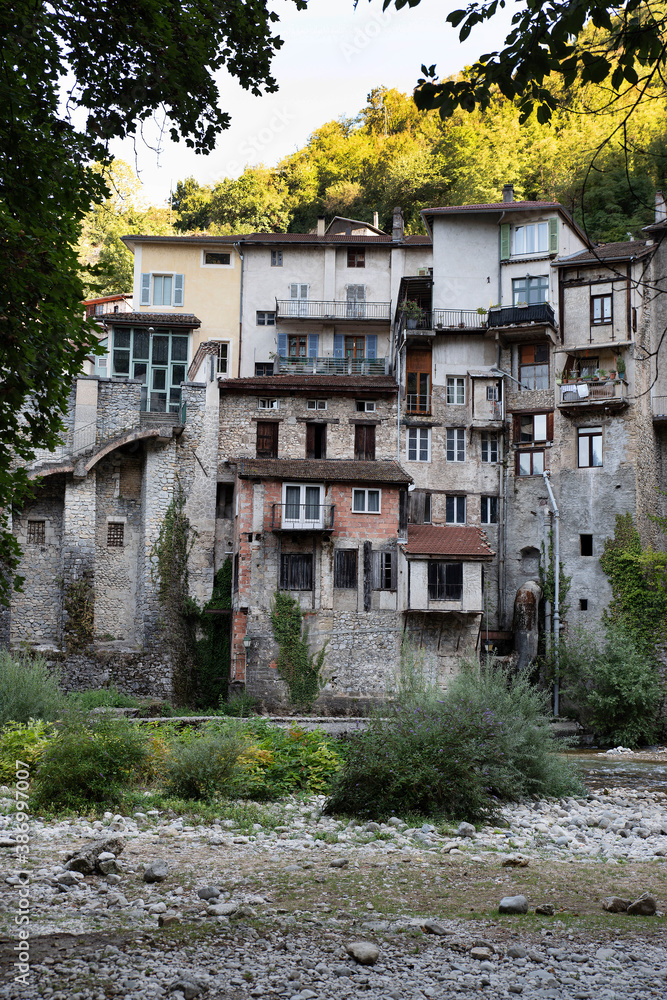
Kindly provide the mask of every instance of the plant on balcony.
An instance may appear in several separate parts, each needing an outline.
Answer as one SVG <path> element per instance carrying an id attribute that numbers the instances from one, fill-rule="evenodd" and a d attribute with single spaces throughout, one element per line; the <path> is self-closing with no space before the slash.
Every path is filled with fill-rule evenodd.
<path id="1" fill-rule="evenodd" d="M 416 302 L 412 300 L 404 300 L 400 306 L 400 310 L 405 317 L 407 328 L 416 328 L 418 322 L 424 319 L 425 315 L 424 309 Z"/>
<path id="2" fill-rule="evenodd" d="M 480 315 L 487 315 L 487 309 L 483 307 L 478 307 L 476 312 Z"/>
<path id="3" fill-rule="evenodd" d="M 623 357 L 619 356 L 617 359 L 616 369 L 618 373 L 619 378 L 623 379 L 625 377 L 626 367 Z"/>

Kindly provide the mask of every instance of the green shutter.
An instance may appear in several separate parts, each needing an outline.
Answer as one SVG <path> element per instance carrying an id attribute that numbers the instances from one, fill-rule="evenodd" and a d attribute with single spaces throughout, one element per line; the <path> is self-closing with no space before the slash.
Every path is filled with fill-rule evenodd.
<path id="1" fill-rule="evenodd" d="M 548 220 L 549 224 L 549 254 L 557 254 L 559 249 L 558 242 L 558 218 L 552 218 Z"/>
<path id="2" fill-rule="evenodd" d="M 507 260 L 510 256 L 510 224 L 502 224 L 500 228 L 500 260 Z"/>

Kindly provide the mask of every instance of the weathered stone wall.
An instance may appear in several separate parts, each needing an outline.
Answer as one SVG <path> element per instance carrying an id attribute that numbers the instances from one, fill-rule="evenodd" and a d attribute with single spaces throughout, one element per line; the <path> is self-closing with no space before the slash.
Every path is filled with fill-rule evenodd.
<path id="1" fill-rule="evenodd" d="M 35 650 L 45 657 L 49 667 L 58 673 L 61 689 L 66 692 L 107 687 L 112 684 L 124 693 L 141 697 L 170 698 L 172 691 L 172 668 L 167 656 L 159 651 L 149 652 L 145 650 L 113 651 L 100 650 L 84 654 L 68 655 L 57 649 L 42 648 Z"/>
<path id="2" fill-rule="evenodd" d="M 98 426 L 100 437 L 109 438 L 125 430 L 133 428 L 140 424 L 140 408 L 142 385 L 138 380 L 100 379 L 98 387 Z"/>
<path id="3" fill-rule="evenodd" d="M 141 529 L 141 486 L 143 475 L 143 458 L 140 447 L 132 454 L 116 451 L 105 457 L 96 467 L 96 503 L 95 620 L 96 635 L 98 639 L 106 638 L 133 644 L 141 642 L 141 633 L 137 631 L 135 614 L 137 601 L 137 569 Z M 123 544 L 119 546 L 108 546 L 108 529 L 111 522 L 123 524 Z"/>

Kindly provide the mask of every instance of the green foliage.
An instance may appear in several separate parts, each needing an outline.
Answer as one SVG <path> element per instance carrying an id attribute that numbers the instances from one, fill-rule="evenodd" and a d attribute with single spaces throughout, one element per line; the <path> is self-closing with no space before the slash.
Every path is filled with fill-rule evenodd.
<path id="1" fill-rule="evenodd" d="M 7 723 L 0 732 L 0 783 L 12 784 L 16 777 L 16 763 L 18 759 L 28 765 L 29 772 L 33 773 L 36 765 L 40 759 L 49 741 L 55 733 L 55 728 L 52 724 L 41 719 L 30 719 L 25 723 Z"/>
<path id="2" fill-rule="evenodd" d="M 244 770 L 240 783 L 241 793 L 257 799 L 268 798 L 279 798 L 298 791 L 320 794 L 328 792 L 333 775 L 339 770 L 344 756 L 339 742 L 329 737 L 320 729 L 307 731 L 296 725 L 285 728 L 274 725 L 263 719 L 257 718 L 244 725 L 243 731 L 247 744 L 241 760 Z"/>
<path id="3" fill-rule="evenodd" d="M 50 669 L 43 658 L 38 656 L 32 658 L 26 654 L 18 655 L 3 649 L 0 653 L 0 727 L 9 722 L 26 723 L 31 719 L 41 719 L 51 721 L 59 717 L 65 707 L 65 699 L 58 687 L 59 677 L 58 673 Z"/>
<path id="4" fill-rule="evenodd" d="M 231 717 L 248 718 L 254 714 L 257 707 L 257 699 L 251 696 L 244 691 L 232 694 L 228 701 L 223 699 L 222 695 L 219 703 L 219 713 Z"/>
<path id="5" fill-rule="evenodd" d="M 201 708 L 223 707 L 228 695 L 230 664 L 230 638 L 231 614 L 206 613 L 232 609 L 232 560 L 227 558 L 215 577 L 212 595 L 210 600 L 203 610 L 200 621 L 202 637 L 197 644 L 196 656 L 197 668 L 197 703 Z"/>
<path id="6" fill-rule="evenodd" d="M 401 646 L 399 663 L 394 682 L 389 693 L 398 703 L 403 705 L 423 702 L 437 699 L 441 693 L 432 672 L 426 664 L 426 657 L 424 649 L 416 647 L 408 635 L 404 634 Z"/>
<path id="7" fill-rule="evenodd" d="M 143 728 L 126 720 L 103 714 L 93 721 L 82 720 L 75 715 L 66 718 L 59 728 L 57 735 L 49 741 L 31 785 L 31 804 L 34 809 L 49 807 L 80 807 L 90 803 L 120 803 L 125 790 L 136 780 L 139 770 L 146 762 L 148 755 L 147 734 Z"/>
<path id="8" fill-rule="evenodd" d="M 274 635 L 280 649 L 277 664 L 281 676 L 287 682 L 291 703 L 309 708 L 316 699 L 325 682 L 322 672 L 328 639 L 317 654 L 310 654 L 308 646 L 308 630 L 304 627 L 302 632 L 303 612 L 297 600 L 288 593 L 277 590 L 272 600 L 271 611 L 271 622 Z"/>
<path id="9" fill-rule="evenodd" d="M 655 742 L 659 732 L 659 717 L 662 695 L 659 676 L 652 656 L 639 648 L 633 637 L 617 626 L 610 626 L 603 635 L 596 636 L 581 630 L 560 646 L 561 685 L 564 694 L 574 706 L 582 723 L 593 728 L 599 737 L 614 744 L 632 747 Z"/>
<path id="10" fill-rule="evenodd" d="M 75 710 L 90 711 L 96 708 L 106 707 L 123 708 L 137 707 L 142 703 L 139 698 L 121 692 L 113 683 L 106 687 L 75 692 L 71 692 L 67 697 L 68 702 Z"/>
<path id="11" fill-rule="evenodd" d="M 195 800 L 209 800 L 216 795 L 230 795 L 236 788 L 236 781 L 239 771 L 239 759 L 244 749 L 244 742 L 237 727 L 216 723 L 208 723 L 202 735 L 181 734 L 172 742 L 171 753 L 167 761 L 165 788 L 167 794 Z"/>
<path id="12" fill-rule="evenodd" d="M 525 675 L 514 676 L 491 661 L 481 667 L 472 666 L 462 671 L 439 701 L 429 697 L 396 706 L 388 717 L 373 717 L 369 727 L 352 741 L 348 759 L 335 781 L 326 811 L 345 813 L 363 818 L 383 819 L 392 814 L 413 812 L 475 822 L 491 819 L 500 800 L 516 799 L 527 794 L 561 795 L 580 788 L 570 768 L 557 757 L 547 718 L 545 697 L 530 684 Z"/>
<path id="13" fill-rule="evenodd" d="M 614 537 L 606 540 L 600 563 L 609 580 L 612 590 L 612 599 L 605 613 L 605 621 L 619 627 L 631 637 L 638 650 L 645 655 L 654 656 L 657 642 L 664 636 L 667 625 L 667 553 L 654 551 L 650 548 L 642 549 L 640 537 L 629 513 L 624 515 L 617 515 Z"/>
<path id="14" fill-rule="evenodd" d="M 68 653 L 75 654 L 84 651 L 92 642 L 94 638 L 94 593 L 88 577 L 84 577 L 65 584 L 63 598 L 63 605 L 66 615 L 64 630 L 65 645 Z"/>

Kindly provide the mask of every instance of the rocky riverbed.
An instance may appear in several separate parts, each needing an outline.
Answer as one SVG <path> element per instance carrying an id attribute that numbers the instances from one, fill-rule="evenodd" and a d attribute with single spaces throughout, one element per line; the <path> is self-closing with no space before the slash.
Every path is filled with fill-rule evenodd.
<path id="1" fill-rule="evenodd" d="M 340 822 L 321 814 L 323 799 L 229 806 L 214 823 L 202 824 L 152 809 L 127 816 L 107 814 L 101 820 L 32 823 L 29 877 L 21 874 L 11 845 L 14 820 L 9 789 L 0 789 L 0 850 L 4 861 L 0 897 L 0 997 L 69 1000 L 181 998 L 285 998 L 289 1000 L 344 1000 L 362 994 L 370 1000 L 447 998 L 481 991 L 491 997 L 624 998 L 664 997 L 667 993 L 667 794 L 626 789 L 592 793 L 587 798 L 528 802 L 504 808 L 497 827 L 411 827 L 394 816 L 387 824 Z M 27 982 L 16 981 L 17 916 L 27 883 L 30 906 L 29 971 Z M 523 897 L 526 913 L 499 913 L 501 898 Z M 638 908 L 654 915 L 632 915 L 622 909 L 645 893 L 650 901 Z M 602 909 L 613 896 L 622 912 Z"/>

